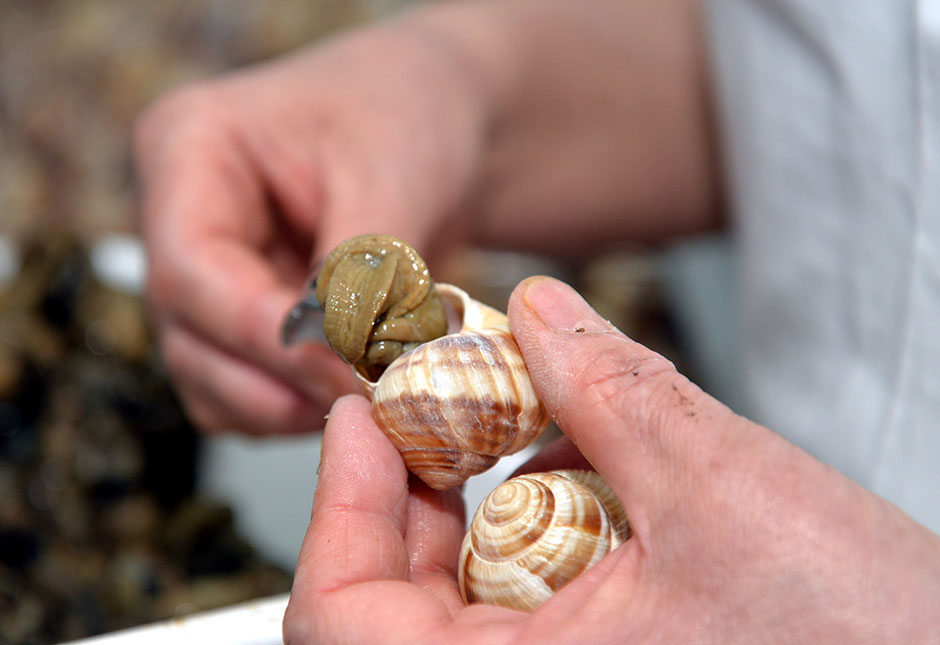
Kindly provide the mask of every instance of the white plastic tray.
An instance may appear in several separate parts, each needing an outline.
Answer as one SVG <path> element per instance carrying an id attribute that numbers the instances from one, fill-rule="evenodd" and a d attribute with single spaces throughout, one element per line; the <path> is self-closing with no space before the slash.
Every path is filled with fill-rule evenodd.
<path id="1" fill-rule="evenodd" d="M 169 643 L 180 645 L 215 643 L 233 645 L 277 645 L 282 643 L 281 626 L 289 595 L 283 594 L 216 610 L 129 629 L 71 642 L 71 645 L 162 645 Z"/>

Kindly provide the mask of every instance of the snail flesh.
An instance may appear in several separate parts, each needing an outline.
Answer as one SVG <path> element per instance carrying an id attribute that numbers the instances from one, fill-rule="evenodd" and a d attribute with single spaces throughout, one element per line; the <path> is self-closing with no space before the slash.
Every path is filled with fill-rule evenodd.
<path id="1" fill-rule="evenodd" d="M 446 314 L 423 259 L 408 245 L 392 236 L 363 235 L 348 240 L 336 247 L 325 260 L 317 278 L 316 297 L 325 310 L 324 334 L 332 349 L 356 369 L 357 373 L 370 379 L 376 377 L 398 356 L 422 343 L 444 335 L 447 330 Z"/>
<path id="2" fill-rule="evenodd" d="M 536 439 L 547 426 L 550 418 L 535 393 L 519 349 L 508 329 L 508 318 L 502 313 L 474 300 L 456 286 L 433 283 L 421 258 L 408 245 L 394 237 L 372 235 L 353 238 L 337 247 L 326 260 L 317 282 L 317 297 L 327 311 L 323 329 L 332 348 L 351 365 L 363 392 L 372 400 L 374 420 L 399 451 L 407 468 L 434 489 L 448 489 L 493 466 L 501 456 L 519 451 Z"/>
<path id="3" fill-rule="evenodd" d="M 483 603 L 530 611 L 547 601 L 555 592 L 629 538 L 632 532 L 622 505 L 597 472 L 578 470 L 560 471 L 522 475 L 506 481 L 491 492 L 477 510 L 462 544 L 459 560 L 458 583 L 462 598 L 467 603 Z"/>

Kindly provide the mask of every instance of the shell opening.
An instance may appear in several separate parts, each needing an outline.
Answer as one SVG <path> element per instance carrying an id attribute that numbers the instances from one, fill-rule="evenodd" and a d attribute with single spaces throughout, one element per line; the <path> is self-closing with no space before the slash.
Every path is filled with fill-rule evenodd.
<path id="1" fill-rule="evenodd" d="M 457 294 L 450 290 L 437 289 L 447 317 L 447 334 L 451 334 L 458 333 L 463 327 L 465 312 L 463 300 Z"/>

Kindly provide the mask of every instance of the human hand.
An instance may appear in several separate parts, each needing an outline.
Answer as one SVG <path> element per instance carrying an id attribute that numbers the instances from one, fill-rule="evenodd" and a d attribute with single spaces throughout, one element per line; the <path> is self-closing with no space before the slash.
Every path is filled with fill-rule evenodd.
<path id="1" fill-rule="evenodd" d="M 311 524 L 301 552 L 284 627 L 285 642 L 624 642 L 628 641 L 763 642 L 931 641 L 940 638 L 936 609 L 940 604 L 940 540 L 906 515 L 770 431 L 733 413 L 677 373 L 669 362 L 615 331 L 569 288 L 553 280 L 534 277 L 516 289 L 509 307 L 510 321 L 538 393 L 571 442 L 554 445 L 535 459 L 540 469 L 571 466 L 586 458 L 617 492 L 632 522 L 633 537 L 531 614 L 482 605 L 462 606 L 456 586 L 457 555 L 463 532 L 463 513 L 456 491 L 434 492 L 407 476 L 399 456 L 372 421 L 368 404 L 360 396 L 338 400 L 328 421 Z"/>
<path id="2" fill-rule="evenodd" d="M 135 148 L 143 189 L 142 229 L 150 262 L 148 291 L 164 355 L 191 416 L 207 430 L 239 429 L 261 434 L 317 429 L 335 396 L 354 389 L 349 370 L 323 344 L 286 349 L 278 343 L 280 323 L 298 296 L 311 264 L 344 239 L 366 232 L 393 233 L 407 239 L 433 261 L 429 240 L 441 252 L 443 220 L 454 212 L 472 178 L 477 145 L 482 140 L 468 84 L 453 57 L 433 40 L 394 25 L 369 29 L 274 62 L 178 90 L 156 104 L 141 118 Z M 448 226 L 448 237 L 459 239 L 458 227 Z"/>
<path id="3" fill-rule="evenodd" d="M 428 4 L 384 25 L 368 28 L 273 62 L 176 91 L 150 109 L 139 122 L 135 148 L 142 186 L 142 228 L 150 262 L 148 291 L 164 355 L 191 416 L 206 429 L 242 429 L 257 433 L 298 431 L 315 427 L 334 395 L 353 387 L 349 371 L 323 347 L 281 348 L 276 330 L 300 289 L 309 265 L 343 240 L 361 233 L 391 233 L 411 243 L 432 266 L 459 240 L 576 255 L 614 237 L 654 239 L 715 226 L 720 201 L 706 94 L 698 2 L 668 2 L 506 2 Z"/>

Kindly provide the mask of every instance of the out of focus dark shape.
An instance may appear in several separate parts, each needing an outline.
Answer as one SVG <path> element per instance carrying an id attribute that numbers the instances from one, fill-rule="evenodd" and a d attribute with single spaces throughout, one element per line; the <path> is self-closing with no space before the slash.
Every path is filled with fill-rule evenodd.
<path id="1" fill-rule="evenodd" d="M 19 274 L 0 290 L 0 642 L 41 643 L 76 638 L 289 590 L 290 575 L 262 561 L 235 531 L 231 509 L 194 495 L 199 438 L 187 421 L 162 370 L 150 337 L 142 304 L 136 296 L 104 287 L 93 275 L 85 248 L 71 236 L 54 235 L 24 246 Z"/>
<path id="2" fill-rule="evenodd" d="M 289 575 L 263 563 L 236 533 L 230 509 L 193 495 L 198 439 L 182 413 L 155 356 L 143 308 L 136 297 L 106 288 L 94 279 L 83 243 L 109 233 L 134 231 L 135 200 L 129 142 L 134 118 L 152 101 L 172 87 L 287 52 L 334 31 L 393 9 L 401 0 L 271 0 L 265 3 L 236 0 L 0 0 L 0 242 L 12 242 L 20 251 L 23 268 L 8 284 L 0 284 L 0 643 L 45 643 L 71 639 L 287 590 Z"/>
<path id="3" fill-rule="evenodd" d="M 231 0 L 0 0 L 0 234 L 46 231 L 50 225 L 66 226 L 85 235 L 131 228 L 133 203 L 129 138 L 135 116 L 163 92 L 182 83 L 207 78 L 230 69 L 287 52 L 341 28 L 391 10 L 404 0 L 268 0 L 261 2 Z"/>

